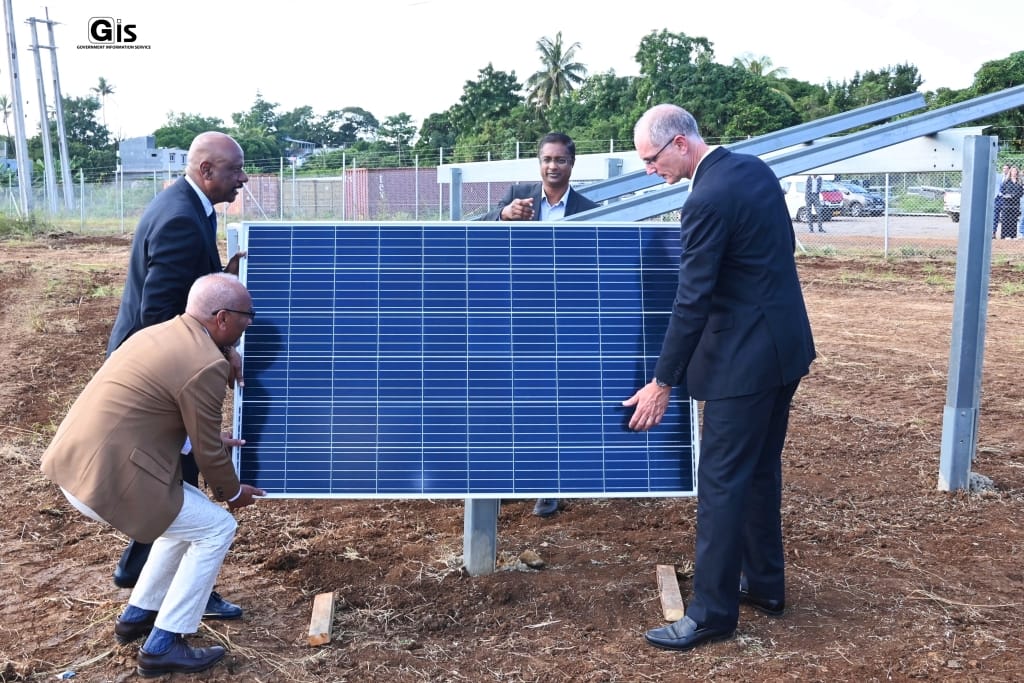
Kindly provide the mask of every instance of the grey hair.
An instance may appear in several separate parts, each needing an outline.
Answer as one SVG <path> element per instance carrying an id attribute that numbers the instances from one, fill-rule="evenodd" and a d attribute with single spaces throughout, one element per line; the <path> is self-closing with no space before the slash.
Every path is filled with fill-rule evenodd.
<path id="1" fill-rule="evenodd" d="M 635 135 L 646 127 L 651 143 L 655 145 L 661 145 L 666 143 L 676 135 L 683 135 L 689 138 L 700 140 L 701 138 L 696 120 L 688 111 L 674 104 L 667 103 L 656 105 L 651 108 L 638 120 L 634 130 Z"/>

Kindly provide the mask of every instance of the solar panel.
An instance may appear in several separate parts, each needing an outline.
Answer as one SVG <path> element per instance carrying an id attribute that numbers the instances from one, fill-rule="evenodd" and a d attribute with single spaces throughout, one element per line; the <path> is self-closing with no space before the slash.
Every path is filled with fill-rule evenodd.
<path id="1" fill-rule="evenodd" d="M 629 413 L 620 403 L 649 379 L 664 334 L 678 275 L 678 226 L 658 223 L 472 222 L 304 223 L 244 222 L 238 232 L 239 247 L 249 252 L 241 273 L 259 314 L 242 339 L 246 386 L 235 394 L 235 432 L 248 442 L 234 454 L 241 479 L 282 497 L 404 497 L 451 498 L 668 496 L 694 494 L 697 451 L 695 402 L 676 395 L 662 424 L 650 433 L 631 432 L 625 427 Z"/>

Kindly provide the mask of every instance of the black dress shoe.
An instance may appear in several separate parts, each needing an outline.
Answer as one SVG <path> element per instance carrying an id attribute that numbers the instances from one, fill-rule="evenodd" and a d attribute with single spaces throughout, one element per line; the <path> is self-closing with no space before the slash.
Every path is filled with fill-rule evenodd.
<path id="1" fill-rule="evenodd" d="M 785 600 L 765 598 L 749 594 L 748 590 L 741 588 L 739 592 L 739 602 L 748 604 L 766 615 L 775 617 L 782 616 L 785 610 Z"/>
<path id="2" fill-rule="evenodd" d="M 203 619 L 211 619 L 232 620 L 241 619 L 243 615 L 243 611 L 241 607 L 224 599 L 218 592 L 212 590 L 202 616 Z"/>
<path id="3" fill-rule="evenodd" d="M 125 622 L 118 618 L 115 623 L 114 631 L 116 641 L 120 644 L 126 644 L 148 635 L 154 626 L 156 615 L 155 611 L 146 618 L 141 621 L 135 622 Z"/>
<path id="4" fill-rule="evenodd" d="M 735 633 L 734 629 L 725 630 L 700 627 L 695 621 L 685 615 L 682 619 L 668 626 L 652 629 L 645 633 L 645 638 L 649 644 L 662 649 L 682 651 L 690 650 L 698 645 L 730 639 Z"/>
<path id="5" fill-rule="evenodd" d="M 155 677 L 170 673 L 189 673 L 202 671 L 211 667 L 225 655 L 225 649 L 221 646 L 214 646 L 203 648 L 191 648 L 181 636 L 177 635 L 169 651 L 161 655 L 153 655 L 140 648 L 137 658 L 137 673 L 143 677 Z"/>

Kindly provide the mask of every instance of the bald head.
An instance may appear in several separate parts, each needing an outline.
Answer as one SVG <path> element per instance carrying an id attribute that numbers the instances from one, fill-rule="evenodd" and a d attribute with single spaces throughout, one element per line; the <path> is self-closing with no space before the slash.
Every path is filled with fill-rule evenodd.
<path id="1" fill-rule="evenodd" d="M 229 135 L 215 131 L 209 131 L 200 134 L 193 139 L 188 151 L 186 172 L 189 177 L 203 192 L 213 204 L 233 201 L 238 191 L 249 180 L 243 169 L 244 163 L 244 153 L 239 144 Z"/>
<path id="2" fill-rule="evenodd" d="M 253 320 L 251 296 L 246 288 L 234 275 L 219 272 L 197 278 L 190 289 L 186 305 L 186 314 L 201 322 L 220 347 L 233 346 Z"/>

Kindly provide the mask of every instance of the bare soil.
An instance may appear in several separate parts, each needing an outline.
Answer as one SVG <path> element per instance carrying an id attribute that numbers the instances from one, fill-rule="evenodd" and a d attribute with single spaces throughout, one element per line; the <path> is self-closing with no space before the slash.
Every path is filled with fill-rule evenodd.
<path id="1" fill-rule="evenodd" d="M 787 555 L 787 613 L 777 620 L 742 607 L 737 638 L 682 654 L 653 649 L 643 642 L 643 631 L 663 623 L 654 566 L 676 564 L 684 599 L 688 597 L 694 538 L 695 499 L 564 500 L 562 512 L 548 520 L 531 516 L 532 501 L 502 505 L 499 525 L 500 571 L 470 578 L 461 570 L 464 507 L 460 501 L 268 500 L 239 512 L 240 531 L 220 577 L 219 590 L 247 610 L 241 622 L 205 622 L 193 644 L 224 643 L 230 650 L 224 662 L 201 674 L 166 679 L 212 681 L 889 681 L 1016 681 L 1024 679 L 1024 530 L 1024 383 L 1020 380 L 1024 350 L 1024 270 L 999 259 L 992 268 L 977 457 L 972 468 L 992 480 L 992 490 L 950 493 L 937 490 L 953 309 L 955 263 L 937 260 L 909 261 L 801 257 L 799 265 L 820 356 L 797 393 L 784 460 L 784 518 Z M 111 630 L 129 592 L 112 586 L 110 574 L 126 538 L 79 515 L 38 471 L 38 459 L 66 410 L 102 360 L 128 258 L 126 239 L 64 236 L 0 245 L 0 622 L 0 681 L 52 680 L 67 671 L 81 681 L 133 681 L 138 644 L 118 646 Z M 325 590 L 336 594 L 333 642 L 319 648 L 306 644 L 312 599 Z M 526 550 L 539 554 L 545 567 L 532 571 L 516 560 Z"/>

